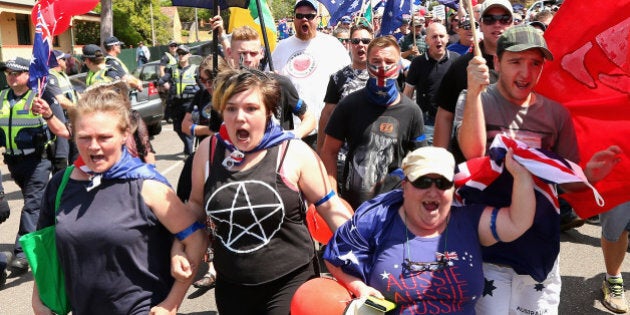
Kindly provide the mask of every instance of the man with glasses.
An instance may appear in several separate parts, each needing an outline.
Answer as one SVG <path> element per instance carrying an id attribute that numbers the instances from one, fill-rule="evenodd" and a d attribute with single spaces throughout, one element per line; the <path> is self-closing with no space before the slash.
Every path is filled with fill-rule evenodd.
<path id="1" fill-rule="evenodd" d="M 318 3 L 313 0 L 298 0 L 294 7 L 294 20 L 295 34 L 290 37 L 279 42 L 271 57 L 274 68 L 280 74 L 288 77 L 294 85 L 300 96 L 308 105 L 315 118 L 318 122 L 324 105 L 324 96 L 330 75 L 351 62 L 348 52 L 338 40 L 332 36 L 317 31 L 317 23 Z M 302 139 L 314 149 L 316 149 L 317 133 L 315 132 Z M 295 125 L 298 129 L 300 122 L 294 119 Z"/>
<path id="2" fill-rule="evenodd" d="M 142 82 L 138 79 L 131 75 L 127 67 L 118 57 L 121 52 L 121 48 L 125 43 L 121 41 L 115 36 L 111 36 L 105 40 L 103 45 L 106 49 L 105 62 L 106 64 L 116 70 L 121 75 L 121 79 L 130 87 L 139 91 L 143 90 Z"/>
<path id="3" fill-rule="evenodd" d="M 177 42 L 171 40 L 168 44 L 168 51 L 164 52 L 164 53 L 160 60 L 159 72 L 159 76 L 163 77 L 165 73 L 165 68 L 176 67 L 178 62 L 177 55 L 176 51 L 178 46 Z M 172 105 L 168 94 L 169 90 L 162 88 L 159 89 L 161 99 L 162 99 L 165 105 L 164 119 L 168 122 L 172 122 Z"/>
<path id="4" fill-rule="evenodd" d="M 436 102 L 439 106 L 436 115 L 433 143 L 436 146 L 442 147 L 450 149 L 458 163 L 463 162 L 464 159 L 456 144 L 450 145 L 451 140 L 454 114 L 457 101 L 459 95 L 462 90 L 466 89 L 467 83 L 467 74 L 466 69 L 470 60 L 475 56 L 472 51 L 464 55 L 454 62 L 444 75 L 441 83 L 436 95 Z M 491 83 L 496 82 L 497 76 L 494 67 L 493 59 L 496 52 L 496 44 L 499 37 L 505 30 L 512 26 L 512 4 L 507 0 L 486 0 L 482 5 L 482 9 L 480 13 L 480 24 L 483 35 L 483 39 L 480 43 L 480 50 L 490 69 L 490 79 Z"/>
<path id="5" fill-rule="evenodd" d="M 355 209 L 364 202 L 383 192 L 396 188 L 402 180 L 393 172 L 400 167 L 402 160 L 407 153 L 426 144 L 423 132 L 423 118 L 419 107 L 410 99 L 398 91 L 397 81 L 401 65 L 400 49 L 393 35 L 374 38 L 367 47 L 366 67 L 369 77 L 364 88 L 357 90 L 341 99 L 332 113 L 325 129 L 326 133 L 320 155 L 329 176 L 332 186 L 336 191 L 338 174 L 337 165 L 338 155 L 343 144 L 347 142 L 349 149 L 340 185 L 341 189 L 340 195 Z"/>
<path id="6" fill-rule="evenodd" d="M 349 43 L 350 32 L 349 29 L 341 27 L 337 27 L 333 32 L 333 36 L 339 40 L 347 51 L 350 48 Z"/>
<path id="7" fill-rule="evenodd" d="M 459 23 L 459 27 L 457 29 L 458 41 L 447 46 L 447 50 L 458 53 L 460 55 L 464 55 L 471 51 L 472 46 L 474 41 L 473 32 L 478 31 L 479 25 L 477 22 L 470 20 L 468 16 L 461 18 Z"/>
<path id="8" fill-rule="evenodd" d="M 436 23 L 431 23 L 427 29 L 427 34 L 425 40 L 429 50 L 423 55 L 413 59 L 406 77 L 405 87 L 403 93 L 411 99 L 416 91 L 416 101 L 423 113 L 425 129 L 429 144 L 432 144 L 433 129 L 437 107 L 434 96 L 439 87 L 444 74 L 450 66 L 460 56 L 458 53 L 447 51 L 446 46 L 449 37 L 445 28 L 442 24 Z"/>
<path id="9" fill-rule="evenodd" d="M 427 46 L 424 37 L 426 32 L 425 29 L 425 17 L 414 16 L 412 20 L 413 24 L 412 27 L 412 31 L 401 39 L 400 43 L 401 51 L 401 56 L 406 59 L 410 61 L 414 58 L 426 52 Z"/>
<path id="10" fill-rule="evenodd" d="M 53 136 L 46 124 L 55 117 L 60 121 L 66 122 L 61 108 L 53 95 L 45 90 L 40 97 L 28 86 L 30 60 L 17 57 L 0 65 L 0 71 L 4 71 L 9 88 L 0 92 L 0 100 L 2 104 L 0 112 L 0 146 L 4 147 L 4 162 L 8 167 L 12 177 L 21 190 L 24 201 L 17 235 L 13 253 L 13 258 L 9 264 L 9 268 L 14 276 L 28 272 L 29 265 L 18 239 L 23 235 L 35 231 L 45 187 L 49 179 L 51 168 L 51 162 L 48 158 L 47 148 L 52 142 Z M 47 116 L 34 113 L 34 107 L 43 102 L 49 103 L 52 113 Z M 0 184 L 0 217 L 9 210 Z"/>
<path id="11" fill-rule="evenodd" d="M 364 88 L 369 76 L 367 72 L 367 48 L 373 37 L 373 30 L 368 26 L 364 24 L 353 25 L 350 31 L 351 36 L 350 40 L 350 52 L 352 64 L 345 67 L 331 75 L 324 100 L 325 104 L 319 122 L 317 148 L 317 152 L 321 153 L 324 142 L 326 126 L 336 106 L 341 99 L 353 92 Z M 348 147 L 345 142 L 338 153 L 337 164 L 338 183 L 342 182 L 343 169 L 348 151 Z"/>
<path id="12" fill-rule="evenodd" d="M 186 45 L 179 45 L 176 51 L 178 58 L 178 63 L 176 67 L 170 67 L 165 70 L 165 75 L 158 80 L 158 85 L 163 86 L 164 89 L 169 90 L 169 98 L 172 105 L 172 110 L 173 128 L 183 143 L 184 147 L 183 155 L 187 156 L 191 155 L 193 151 L 193 137 L 182 131 L 182 121 L 196 93 L 200 88 L 196 81 L 198 65 L 189 64 L 190 50 Z"/>

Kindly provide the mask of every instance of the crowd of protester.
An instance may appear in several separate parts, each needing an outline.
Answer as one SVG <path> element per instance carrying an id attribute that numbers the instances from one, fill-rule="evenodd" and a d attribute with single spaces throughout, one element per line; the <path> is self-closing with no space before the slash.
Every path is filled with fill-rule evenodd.
<path id="1" fill-rule="evenodd" d="M 381 37 L 378 11 L 373 20 L 345 15 L 333 26 L 320 26 L 319 4 L 313 0 L 297 0 L 290 29 L 284 21 L 277 23 L 281 39 L 268 59 L 256 31 L 245 25 L 226 34 L 221 16 L 210 19 L 222 47 L 197 65 L 189 62 L 192 53 L 187 45 L 171 41 L 160 59 L 160 90 L 168 105 L 166 116 L 183 145 L 184 167 L 175 191 L 155 169 L 155 154 L 142 119 L 130 108 L 129 89 L 142 90 L 142 85 L 117 57 L 124 43 L 112 36 L 98 45 L 84 45 L 81 60 L 88 68 L 87 90 L 79 97 L 65 75 L 71 56 L 55 50 L 49 86 L 40 98 L 28 86 L 29 60 L 19 57 L 1 64 L 11 87 L 0 92 L 0 100 L 28 124 L 18 126 L 0 114 L 5 163 L 25 197 L 14 251 L 10 257 L 0 256 L 0 290 L 10 270 L 14 277 L 29 271 L 29 264 L 17 239 L 24 234 L 55 224 L 60 263 L 64 272 L 73 314 L 175 314 L 188 287 L 214 288 L 219 314 L 290 314 L 292 297 L 299 287 L 325 270 L 357 298 L 377 297 L 397 303 L 393 315 L 432 312 L 459 314 L 557 314 L 560 302 L 559 233 L 585 223 L 560 196 L 560 211 L 534 190 L 535 181 L 530 169 L 518 162 L 511 147 L 499 158 L 510 183 L 503 203 L 459 204 L 454 197 L 457 164 L 497 153 L 489 147 L 498 139 L 517 140 L 522 146 L 554 153 L 561 159 L 579 163 L 577 136 L 567 109 L 533 91 L 545 63 L 555 58 L 542 37 L 559 7 L 551 4 L 532 11 L 515 7 L 507 0 L 482 0 L 470 14 L 448 9 L 444 20 L 429 13 L 407 14 L 394 34 Z M 620 269 L 627 248 L 630 218 L 627 203 L 601 215 L 603 253 L 606 275 L 602 282 L 603 305 L 615 313 L 626 313 L 628 308 Z M 557 184 L 560 193 L 585 190 L 614 170 L 622 151 L 615 144 L 594 154 L 585 165 L 585 183 Z M 329 244 L 319 251 L 305 223 L 305 210 L 311 205 L 334 234 Z M 39 297 L 36 283 L 32 301 L 35 314 L 52 314 Z M 136 63 L 141 66 L 152 58 L 142 42 L 136 50 Z M 11 212 L 0 190 L 0 224 Z M 197 279 L 197 271 L 204 253 L 209 272 Z M 66 167 L 72 167 L 68 185 L 61 185 Z M 93 273 L 107 281 L 94 280 Z"/>

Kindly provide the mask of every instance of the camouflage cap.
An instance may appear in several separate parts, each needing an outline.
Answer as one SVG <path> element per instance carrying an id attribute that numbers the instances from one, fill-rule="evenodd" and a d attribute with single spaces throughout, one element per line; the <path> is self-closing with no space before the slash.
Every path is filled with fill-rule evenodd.
<path id="1" fill-rule="evenodd" d="M 547 47 L 544 37 L 534 28 L 528 25 L 519 25 L 508 28 L 499 38 L 497 42 L 497 55 L 501 56 L 504 51 L 519 52 L 535 48 L 540 49 L 546 59 L 553 60 L 553 56 L 551 52 Z"/>

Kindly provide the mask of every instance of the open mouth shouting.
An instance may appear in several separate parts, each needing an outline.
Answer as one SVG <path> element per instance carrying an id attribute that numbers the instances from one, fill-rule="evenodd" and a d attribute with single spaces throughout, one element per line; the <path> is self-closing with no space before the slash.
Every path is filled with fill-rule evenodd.
<path id="1" fill-rule="evenodd" d="M 430 212 L 435 211 L 439 209 L 439 202 L 432 202 L 426 201 L 421 203 L 424 209 Z"/>
<path id="2" fill-rule="evenodd" d="M 250 134 L 249 131 L 242 129 L 238 129 L 236 132 L 237 140 L 240 142 L 244 142 L 248 141 L 250 137 L 249 138 Z"/>

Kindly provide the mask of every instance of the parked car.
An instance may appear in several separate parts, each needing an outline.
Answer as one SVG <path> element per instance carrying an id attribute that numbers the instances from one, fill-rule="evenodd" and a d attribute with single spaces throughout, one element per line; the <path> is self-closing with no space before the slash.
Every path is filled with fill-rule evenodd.
<path id="1" fill-rule="evenodd" d="M 164 109 L 162 100 L 159 95 L 156 83 L 157 79 L 153 80 L 143 80 L 143 91 L 141 92 L 134 90 L 130 92 L 131 107 L 140 113 L 147 126 L 150 136 L 158 135 L 162 129 L 162 124 L 161 122 L 164 116 Z M 74 88 L 78 93 L 82 93 L 85 90 L 86 86 L 85 82 L 87 73 L 83 72 L 69 77 Z"/>

